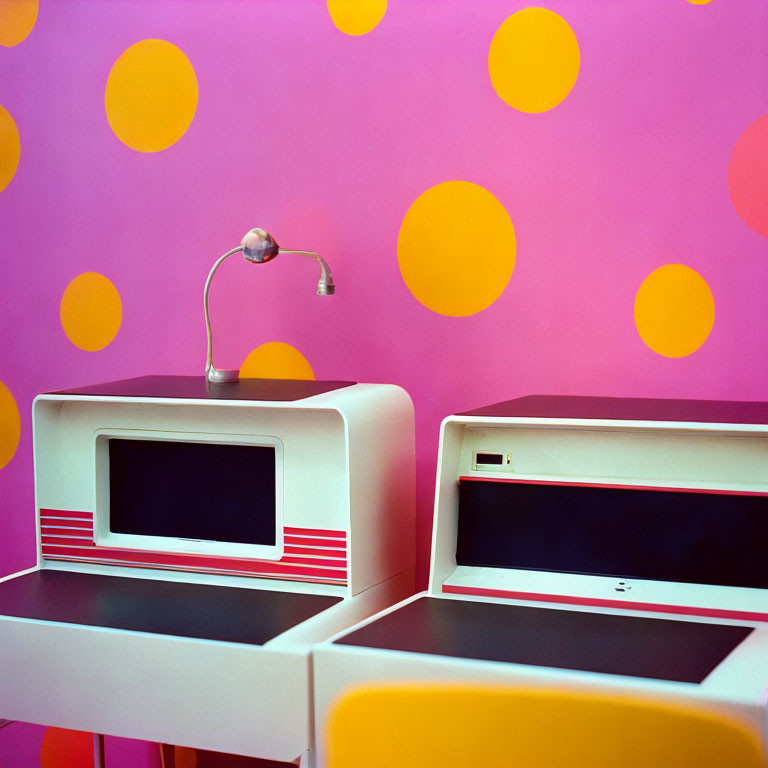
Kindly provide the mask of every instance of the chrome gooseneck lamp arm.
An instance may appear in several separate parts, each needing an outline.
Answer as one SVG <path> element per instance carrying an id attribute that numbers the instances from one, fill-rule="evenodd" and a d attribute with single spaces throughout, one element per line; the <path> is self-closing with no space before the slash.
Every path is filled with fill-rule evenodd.
<path id="1" fill-rule="evenodd" d="M 317 260 L 321 270 L 321 276 L 318 282 L 316 294 L 321 295 L 333 295 L 335 291 L 333 277 L 327 263 L 316 253 L 312 252 L 280 248 L 274 238 L 262 229 L 256 228 L 249 231 L 244 237 L 240 246 L 229 251 L 220 257 L 214 264 L 205 283 L 204 294 L 204 312 L 206 325 L 207 343 L 206 366 L 206 380 L 210 383 L 225 383 L 238 381 L 240 372 L 233 370 L 219 370 L 214 367 L 212 359 L 212 337 L 208 301 L 209 290 L 212 279 L 221 264 L 231 255 L 242 252 L 246 260 L 255 263 L 266 263 L 281 253 L 309 256 Z"/>

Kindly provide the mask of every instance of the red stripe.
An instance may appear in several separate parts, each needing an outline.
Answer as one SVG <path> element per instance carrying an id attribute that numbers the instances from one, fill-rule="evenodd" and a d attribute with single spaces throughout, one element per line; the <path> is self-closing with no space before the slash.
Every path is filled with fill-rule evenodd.
<path id="1" fill-rule="evenodd" d="M 76 560 L 80 559 L 148 568 L 166 568 L 214 573 L 224 573 L 325 583 L 346 583 L 346 531 L 312 528 L 284 527 L 285 555 L 280 561 L 266 561 L 199 555 L 162 553 L 97 547 L 93 541 L 93 512 L 45 509 L 40 510 L 42 534 L 43 555 L 50 559 Z"/>
<path id="2" fill-rule="evenodd" d="M 285 536 L 285 544 L 311 546 L 316 545 L 320 547 L 323 547 L 346 550 L 346 541 L 338 541 L 338 542 L 327 539 L 320 540 L 316 539 L 290 536 Z"/>
<path id="3" fill-rule="evenodd" d="M 311 536 L 330 537 L 346 539 L 346 531 L 339 531 L 327 529 L 304 528 L 288 527 L 284 527 L 285 535 Z"/>
<path id="4" fill-rule="evenodd" d="M 284 553 L 294 555 L 314 555 L 320 557 L 330 557 L 345 558 L 345 551 L 337 549 L 328 549 L 316 548 L 298 547 L 290 545 L 286 545 L 284 548 Z"/>
<path id="5" fill-rule="evenodd" d="M 296 557 L 289 556 L 281 558 L 280 563 L 302 564 L 324 566 L 339 568 L 346 568 L 346 558 L 330 559 L 318 558 Z"/>
<path id="6" fill-rule="evenodd" d="M 533 480 L 527 479 L 475 477 L 460 476 L 459 482 L 482 482 L 527 484 L 534 485 L 552 485 L 570 487 L 590 487 L 601 488 L 675 492 L 684 493 L 700 493 L 722 495 L 734 495 L 767 497 L 768 493 L 737 490 L 727 490 L 649 486 L 593 483 L 568 481 Z"/>
<path id="7" fill-rule="evenodd" d="M 67 520 L 59 519 L 41 518 L 41 525 L 50 527 L 77 528 L 92 530 L 93 527 L 91 521 L 81 520 Z"/>
<path id="8" fill-rule="evenodd" d="M 40 508 L 40 516 L 51 516 L 72 518 L 76 518 L 86 520 L 92 520 L 94 514 L 90 512 L 63 510 L 57 510 L 44 508 Z"/>
<path id="9" fill-rule="evenodd" d="M 155 565 L 168 565 L 192 568 L 213 568 L 247 572 L 299 574 L 342 578 L 346 577 L 346 568 L 335 569 L 309 568 L 288 564 L 282 564 L 277 562 L 253 561 L 233 558 L 147 552 L 141 552 L 133 550 L 119 550 L 99 547 L 95 550 L 98 557 L 105 559 L 144 563 Z M 54 557 L 58 554 L 70 557 L 93 557 L 93 550 L 70 547 L 47 550 L 43 547 L 43 554 L 48 557 Z"/>
<path id="10" fill-rule="evenodd" d="M 84 546 L 95 547 L 95 544 L 91 538 L 84 538 L 68 537 L 48 536 L 44 535 L 42 538 L 42 544 L 50 544 L 55 545 L 57 544 L 82 547 Z"/>
<path id="11" fill-rule="evenodd" d="M 690 606 L 680 606 L 661 604 L 610 600 L 604 599 L 510 591 L 506 590 L 448 585 L 443 584 L 442 591 L 446 593 L 461 594 L 534 601 L 590 606 L 616 608 L 707 617 L 754 621 L 768 621 L 768 613 L 741 611 Z"/>

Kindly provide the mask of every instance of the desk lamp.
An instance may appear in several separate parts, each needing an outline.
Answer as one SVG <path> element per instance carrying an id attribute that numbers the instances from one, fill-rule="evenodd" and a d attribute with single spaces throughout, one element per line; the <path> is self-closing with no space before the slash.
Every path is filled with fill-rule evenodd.
<path id="1" fill-rule="evenodd" d="M 239 372 L 234 370 L 219 370 L 214 367 L 212 360 L 212 336 L 208 304 L 209 289 L 213 276 L 223 261 L 235 253 L 242 252 L 246 260 L 255 263 L 265 263 L 272 260 L 279 254 L 288 253 L 316 258 L 321 270 L 321 276 L 317 285 L 317 295 L 333 295 L 336 290 L 329 266 L 318 254 L 313 252 L 281 248 L 272 236 L 260 228 L 253 228 L 243 238 L 240 245 L 221 256 L 214 264 L 205 283 L 204 294 L 204 309 L 207 335 L 206 380 L 211 383 L 237 382 L 239 378 Z"/>

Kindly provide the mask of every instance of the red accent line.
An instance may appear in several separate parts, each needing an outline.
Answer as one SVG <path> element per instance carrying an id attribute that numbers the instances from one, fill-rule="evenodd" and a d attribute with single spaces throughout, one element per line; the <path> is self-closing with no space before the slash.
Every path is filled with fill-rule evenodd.
<path id="1" fill-rule="evenodd" d="M 339 531 L 327 529 L 304 528 L 290 527 L 287 526 L 283 528 L 286 535 L 311 536 L 315 536 L 339 538 L 346 539 L 346 531 Z"/>
<path id="2" fill-rule="evenodd" d="M 588 606 L 605 607 L 707 617 L 768 622 L 768 613 L 752 612 L 690 606 L 681 606 L 580 597 L 491 589 L 443 584 L 442 591 L 446 593 L 474 595 L 501 598 Z"/>
<path id="3" fill-rule="evenodd" d="M 298 564 L 324 566 L 339 568 L 346 568 L 346 559 L 344 558 L 331 559 L 317 558 L 313 558 L 284 556 L 279 562 L 289 564 Z"/>
<path id="4" fill-rule="evenodd" d="M 41 525 L 43 526 L 67 528 L 78 528 L 92 530 L 93 526 L 92 522 L 84 520 L 85 519 L 72 520 L 41 518 Z"/>
<path id="5" fill-rule="evenodd" d="M 42 544 L 60 545 L 64 545 L 81 547 L 85 546 L 90 547 L 95 547 L 95 544 L 92 538 L 69 537 L 49 536 L 44 535 L 42 538 Z"/>
<path id="6" fill-rule="evenodd" d="M 76 538 L 86 538 L 90 540 L 94 540 L 94 533 L 92 528 L 59 528 L 51 526 L 41 526 L 41 536 L 56 536 Z"/>
<path id="7" fill-rule="evenodd" d="M 63 510 L 40 508 L 40 516 L 50 516 L 70 518 L 76 518 L 86 520 L 92 520 L 94 514 L 90 512 Z"/>
<path id="8" fill-rule="evenodd" d="M 767 497 L 768 493 L 748 491 L 667 487 L 662 487 L 642 485 L 633 485 L 611 484 L 565 481 L 535 480 L 527 479 L 475 477 L 461 476 L 458 481 L 477 482 L 513 483 L 520 484 L 543 485 L 553 485 L 571 487 L 587 487 L 655 491 L 664 491 L 686 493 L 699 493 L 723 495 L 758 496 Z"/>
<path id="9" fill-rule="evenodd" d="M 285 536 L 285 544 L 311 546 L 315 545 L 323 547 L 338 549 L 346 549 L 346 541 L 338 541 L 338 542 L 327 539 L 318 540 L 320 539 L 305 538 L 292 536 Z"/>
<path id="10" fill-rule="evenodd" d="M 338 549 L 307 548 L 309 547 L 298 547 L 290 545 L 285 545 L 284 552 L 287 555 L 312 555 L 320 557 L 346 558 L 346 552 Z"/>
<path id="11" fill-rule="evenodd" d="M 159 553 L 130 550 L 120 550 L 96 547 L 97 557 L 122 561 L 128 563 L 136 562 L 154 565 L 169 565 L 185 567 L 193 569 L 207 567 L 249 572 L 298 574 L 314 576 L 324 576 L 342 578 L 346 578 L 346 568 L 310 568 L 271 561 L 252 561 L 234 558 L 180 554 Z M 74 557 L 93 557 L 94 550 L 82 549 L 75 547 L 58 548 L 52 551 L 43 547 L 43 556 L 54 558 L 58 554 Z"/>

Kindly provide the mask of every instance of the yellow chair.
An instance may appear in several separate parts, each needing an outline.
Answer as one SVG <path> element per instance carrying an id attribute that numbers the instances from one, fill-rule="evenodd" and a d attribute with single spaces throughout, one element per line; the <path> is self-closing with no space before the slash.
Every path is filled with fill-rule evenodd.
<path id="1" fill-rule="evenodd" d="M 758 736 L 744 724 L 715 711 L 675 703 L 570 690 L 563 690 L 451 685 L 401 684 L 355 689 L 340 699 L 331 716 L 328 735 L 329 768 L 558 768 L 766 768 L 764 753 Z"/>

